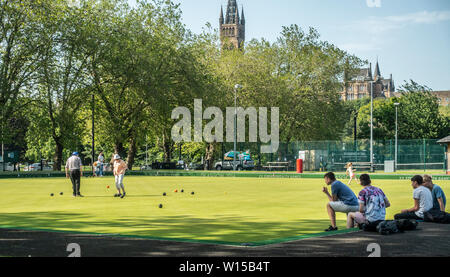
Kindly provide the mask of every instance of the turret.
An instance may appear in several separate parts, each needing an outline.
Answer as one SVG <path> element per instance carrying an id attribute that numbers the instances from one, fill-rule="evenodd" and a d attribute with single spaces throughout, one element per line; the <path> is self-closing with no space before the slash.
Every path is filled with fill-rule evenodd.
<path id="1" fill-rule="evenodd" d="M 223 25 L 224 23 L 224 21 L 223 8 L 221 5 L 221 9 L 219 21 L 220 25 Z"/>

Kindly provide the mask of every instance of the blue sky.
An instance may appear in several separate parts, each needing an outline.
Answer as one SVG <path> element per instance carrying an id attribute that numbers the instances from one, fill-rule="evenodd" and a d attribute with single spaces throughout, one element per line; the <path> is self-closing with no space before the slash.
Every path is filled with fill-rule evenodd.
<path id="1" fill-rule="evenodd" d="M 296 24 L 305 29 L 313 27 L 318 30 L 322 38 L 353 54 L 374 64 L 378 56 L 382 75 L 387 78 L 392 72 L 397 88 L 407 80 L 412 79 L 435 90 L 450 90 L 450 0 L 237 0 L 239 7 L 244 6 L 246 21 L 246 39 L 258 38 L 265 38 L 271 41 L 275 41 L 281 30 L 282 26 Z M 208 21 L 217 29 L 221 4 L 225 8 L 228 0 L 173 0 L 180 4 L 183 15 L 183 20 L 187 27 L 195 33 L 199 33 Z M 135 0 L 129 0 L 131 4 Z"/>

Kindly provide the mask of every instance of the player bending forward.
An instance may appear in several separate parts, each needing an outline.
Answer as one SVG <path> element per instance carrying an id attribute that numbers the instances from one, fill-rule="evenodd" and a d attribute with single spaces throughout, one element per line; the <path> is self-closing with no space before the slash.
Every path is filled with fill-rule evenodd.
<path id="1" fill-rule="evenodd" d="M 346 173 L 348 177 L 349 175 L 350 179 L 348 183 L 349 186 L 351 183 L 355 178 L 355 172 L 353 168 L 353 164 L 352 163 L 348 163 L 346 167 L 347 167 L 347 169 Z"/>
<path id="2" fill-rule="evenodd" d="M 115 155 L 114 156 L 114 162 L 113 166 L 114 168 L 113 173 L 115 177 L 115 181 L 116 187 L 118 191 L 118 194 L 114 195 L 114 197 L 119 197 L 124 198 L 126 194 L 123 183 L 124 176 L 126 171 L 128 168 L 127 164 L 122 160 L 118 154 L 117 154 Z M 121 192 L 122 189 L 122 194 Z"/>

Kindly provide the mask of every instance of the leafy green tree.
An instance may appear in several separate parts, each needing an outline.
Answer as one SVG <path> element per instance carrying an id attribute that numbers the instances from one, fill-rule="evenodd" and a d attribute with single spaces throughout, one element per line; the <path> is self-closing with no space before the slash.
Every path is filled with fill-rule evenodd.
<path id="1" fill-rule="evenodd" d="M 44 130 L 49 130 L 48 135 L 53 139 L 55 147 L 53 170 L 61 170 L 64 148 L 70 149 L 79 144 L 84 131 L 84 119 L 80 115 L 80 111 L 90 94 L 90 86 L 87 76 L 87 66 L 89 59 L 89 54 L 85 48 L 86 23 L 89 19 L 85 16 L 90 12 L 90 7 L 85 3 L 78 7 L 67 5 L 67 1 L 61 0 L 52 2 L 50 14 L 42 19 L 45 30 L 41 35 L 40 40 L 45 42 L 40 60 L 37 81 L 38 86 L 36 92 L 34 105 L 45 112 L 39 120 L 50 123 Z M 34 132 L 30 131 L 28 135 L 33 136 Z"/>
<path id="2" fill-rule="evenodd" d="M 338 93 L 342 90 L 342 85 L 346 72 L 353 72 L 363 62 L 356 57 L 350 55 L 325 41 L 321 41 L 318 32 L 312 28 L 306 33 L 296 24 L 288 27 L 284 27 L 282 32 L 276 43 L 270 43 L 264 40 L 254 40 L 247 44 L 244 52 L 238 50 L 230 51 L 223 51 L 220 65 L 222 78 L 227 83 L 229 93 L 236 82 L 245 86 L 239 95 L 239 104 L 245 107 L 280 107 L 280 120 L 281 140 L 288 142 L 298 140 L 313 140 L 336 139 L 342 134 L 346 120 L 342 120 L 343 105 Z M 230 104 L 233 96 L 230 92 L 227 98 Z"/>
<path id="3" fill-rule="evenodd" d="M 37 68 L 43 42 L 40 39 L 40 34 L 43 30 L 42 25 L 40 23 L 42 18 L 45 14 L 50 1 L 43 0 L 41 1 L 23 0 L 25 1 L 0 1 L 0 121 L 2 125 L 2 140 L 8 142 L 14 136 L 13 131 L 7 128 L 6 122 L 18 111 L 25 108 L 31 99 L 27 97 L 32 88 Z"/>
<path id="4" fill-rule="evenodd" d="M 400 103 L 398 110 L 399 139 L 435 139 L 443 137 L 450 133 L 449 119 L 440 113 L 438 98 L 430 93 L 430 89 L 411 80 L 409 83 L 405 83 L 399 90 L 401 94 L 399 98 L 379 99 L 374 100 L 374 138 L 382 140 L 394 139 L 395 135 L 395 107 L 394 103 Z M 358 119 L 359 133 L 358 137 L 366 139 L 370 137 L 370 103 L 360 108 Z"/>

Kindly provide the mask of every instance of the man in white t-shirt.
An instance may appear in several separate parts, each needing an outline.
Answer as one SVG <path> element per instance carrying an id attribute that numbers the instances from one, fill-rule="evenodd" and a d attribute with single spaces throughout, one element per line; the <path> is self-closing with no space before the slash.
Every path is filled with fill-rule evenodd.
<path id="1" fill-rule="evenodd" d="M 414 188 L 413 197 L 415 203 L 413 208 L 402 210 L 400 214 L 395 215 L 395 220 L 402 219 L 409 219 L 424 220 L 424 213 L 427 212 L 433 208 L 433 200 L 431 192 L 428 188 L 424 186 L 423 176 L 417 175 L 411 179 L 412 184 L 410 185 Z"/>

